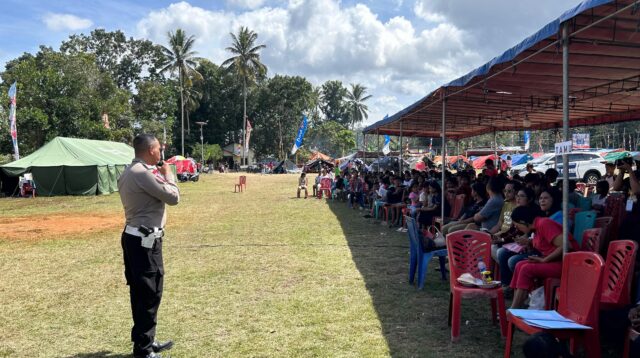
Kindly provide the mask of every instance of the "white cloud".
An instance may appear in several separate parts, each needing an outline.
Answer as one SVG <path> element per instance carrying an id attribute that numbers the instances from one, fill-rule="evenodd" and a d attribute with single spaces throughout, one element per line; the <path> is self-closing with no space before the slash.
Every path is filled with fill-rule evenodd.
<path id="1" fill-rule="evenodd" d="M 245 9 L 256 9 L 263 5 L 264 1 L 265 0 L 227 0 L 227 4 L 233 7 L 234 7 Z"/>
<path id="2" fill-rule="evenodd" d="M 74 31 L 88 28 L 92 26 L 93 22 L 88 19 L 81 18 L 77 16 L 69 14 L 51 13 L 46 13 L 42 19 L 48 29 L 55 31 L 71 30 Z"/>
<path id="3" fill-rule="evenodd" d="M 447 18 L 443 14 L 434 12 L 429 10 L 426 6 L 425 2 L 421 0 L 417 0 L 414 5 L 414 12 L 416 16 L 430 22 L 438 23 L 445 22 Z"/>
<path id="4" fill-rule="evenodd" d="M 292 0 L 280 7 L 264 7 L 237 13 L 228 11 L 210 11 L 183 2 L 175 3 L 163 9 L 150 13 L 137 24 L 138 35 L 166 45 L 167 32 L 180 27 L 197 38 L 196 49 L 200 54 L 218 64 L 231 55 L 224 50 L 230 43 L 229 32 L 236 32 L 240 26 L 246 26 L 258 33 L 258 42 L 268 46 L 262 52 L 262 60 L 267 66 L 271 74 L 302 75 L 316 85 L 331 79 L 341 80 L 346 85 L 350 83 L 360 83 L 368 88 L 368 93 L 373 95 L 369 122 L 379 120 L 387 113 L 391 114 L 425 95 L 439 85 L 465 73 L 480 62 L 479 54 L 468 47 L 466 41 L 468 34 L 451 23 L 441 22 L 430 28 L 416 28 L 407 18 L 399 16 L 383 21 L 365 5 L 344 6 L 339 0 Z M 377 98 L 389 98 L 396 95 L 394 103 L 375 100 Z"/>

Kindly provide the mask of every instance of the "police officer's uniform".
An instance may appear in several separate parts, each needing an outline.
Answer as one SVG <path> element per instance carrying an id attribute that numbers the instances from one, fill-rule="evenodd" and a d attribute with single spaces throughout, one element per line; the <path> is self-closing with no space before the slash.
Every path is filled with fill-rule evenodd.
<path id="1" fill-rule="evenodd" d="M 151 353 L 154 340 L 157 320 L 157 311 L 162 297 L 163 281 L 162 239 L 166 219 L 165 204 L 174 205 L 178 204 L 180 196 L 179 190 L 172 178 L 165 178 L 154 165 L 149 165 L 137 157 L 118 179 L 118 188 L 125 212 L 126 224 L 121 240 L 123 251 L 126 281 L 130 288 L 131 307 L 134 324 L 131 333 L 131 338 L 134 343 L 133 352 L 135 356 L 144 356 Z"/>

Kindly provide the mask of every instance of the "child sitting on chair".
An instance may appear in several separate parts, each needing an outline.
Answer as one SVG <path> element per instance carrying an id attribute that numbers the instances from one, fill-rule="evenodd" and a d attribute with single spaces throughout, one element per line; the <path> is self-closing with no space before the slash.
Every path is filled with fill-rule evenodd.
<path id="1" fill-rule="evenodd" d="M 308 184 L 308 181 L 306 177 L 306 173 L 303 172 L 300 177 L 299 180 L 297 192 L 297 198 L 301 198 L 300 197 L 301 190 L 304 190 L 305 195 L 304 198 L 306 199 L 308 196 L 308 192 L 307 188 Z"/>

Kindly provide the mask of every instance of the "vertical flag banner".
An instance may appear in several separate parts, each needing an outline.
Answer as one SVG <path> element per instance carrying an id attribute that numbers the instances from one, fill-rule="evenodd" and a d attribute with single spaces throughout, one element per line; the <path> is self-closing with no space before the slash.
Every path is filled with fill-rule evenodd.
<path id="1" fill-rule="evenodd" d="M 244 149 L 245 153 L 248 153 L 249 149 L 249 142 L 251 134 L 252 128 L 252 127 L 249 120 L 247 118 L 246 125 L 246 130 L 245 147 Z"/>
<path id="2" fill-rule="evenodd" d="M 308 123 L 308 121 L 306 115 L 303 115 L 303 119 L 299 127 L 297 134 L 291 153 L 293 156 L 302 145 L 303 143 L 303 139 L 307 129 Z"/>
<path id="3" fill-rule="evenodd" d="M 525 131 L 524 134 L 524 150 L 527 151 L 529 150 L 530 146 L 530 131 Z"/>
<path id="4" fill-rule="evenodd" d="M 385 135 L 384 138 L 384 145 L 382 151 L 385 156 L 389 154 L 390 152 L 390 146 L 391 138 L 387 135 Z"/>
<path id="5" fill-rule="evenodd" d="M 10 127 L 10 133 L 14 150 L 15 160 L 19 160 L 19 152 L 17 138 L 16 113 L 16 94 L 17 90 L 16 87 L 17 83 L 15 81 L 9 89 L 8 94 L 10 101 L 10 111 L 9 115 Z"/>

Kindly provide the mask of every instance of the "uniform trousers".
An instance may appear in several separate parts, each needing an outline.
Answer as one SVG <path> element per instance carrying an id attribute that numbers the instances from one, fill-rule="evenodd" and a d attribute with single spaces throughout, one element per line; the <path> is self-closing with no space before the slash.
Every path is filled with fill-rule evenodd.
<path id="1" fill-rule="evenodd" d="M 124 261 L 126 282 L 130 289 L 130 296 L 133 324 L 131 332 L 131 339 L 133 343 L 133 356 L 152 354 L 152 343 L 154 342 L 157 322 L 157 313 L 162 298 L 164 273 L 162 255 L 162 238 L 157 238 L 152 248 L 145 248 L 141 246 L 141 238 L 123 232 L 121 239 Z"/>

